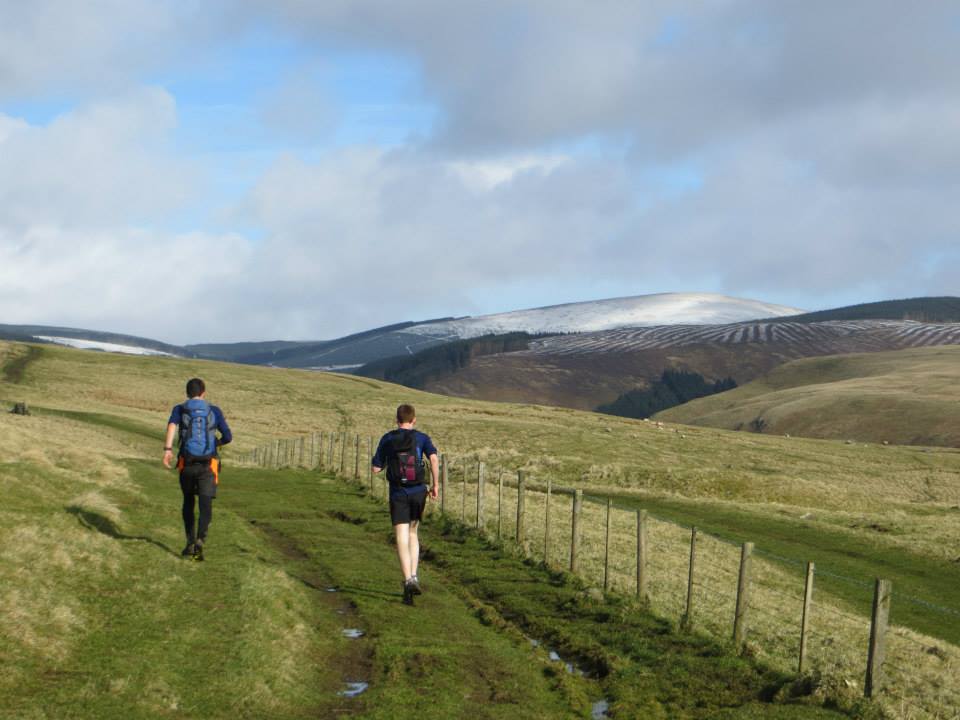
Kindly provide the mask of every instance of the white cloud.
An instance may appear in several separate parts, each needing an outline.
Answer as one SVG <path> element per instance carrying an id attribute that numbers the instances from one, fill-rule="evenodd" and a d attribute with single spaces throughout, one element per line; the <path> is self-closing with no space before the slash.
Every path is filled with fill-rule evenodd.
<path id="1" fill-rule="evenodd" d="M 249 246 L 244 239 L 233 235 L 217 236 L 194 233 L 180 235 L 132 229 L 82 230 L 51 226 L 36 226 L 15 234 L 0 228 L 0 310 L 6 322 L 58 324 L 152 336 L 162 339 L 197 339 L 209 337 L 217 327 L 235 321 L 234 309 L 220 297 L 219 287 L 248 271 Z"/>
<path id="2" fill-rule="evenodd" d="M 86 105 L 59 117 L 46 126 L 34 126 L 0 115 L 0 223 L 10 228 L 26 229 L 34 225 L 105 226 L 149 220 L 180 205 L 197 186 L 197 166 L 172 155 L 166 141 L 176 122 L 175 100 L 162 89 L 143 88 L 118 98 Z M 4 134 L 4 126 L 14 128 Z"/>
<path id="3" fill-rule="evenodd" d="M 223 2 L 180 3 L 169 0 L 98 0 L 94 2 L 75 2 L 71 0 L 0 0 L 0 101 L 11 98 L 34 98 L 50 92 L 72 96 L 78 93 L 113 94 L 140 83 L 140 72 L 156 69 L 180 57 L 186 47 L 203 48 L 231 26 Z"/>

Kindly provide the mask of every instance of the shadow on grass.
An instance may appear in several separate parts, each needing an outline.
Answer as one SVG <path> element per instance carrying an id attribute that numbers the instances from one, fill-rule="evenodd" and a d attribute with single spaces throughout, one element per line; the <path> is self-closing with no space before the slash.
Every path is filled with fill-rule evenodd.
<path id="1" fill-rule="evenodd" d="M 65 507 L 66 512 L 75 516 L 82 525 L 90 530 L 94 530 L 115 539 L 129 541 L 137 541 L 149 543 L 176 557 L 180 555 L 163 543 L 146 536 L 136 536 L 123 534 L 115 523 L 107 517 L 75 505 Z"/>
<path id="2" fill-rule="evenodd" d="M 399 589 L 395 592 L 387 591 L 370 587 L 366 587 L 345 585 L 341 585 L 338 589 L 342 592 L 349 595 L 357 595 L 372 598 L 381 598 L 394 599 L 402 597 L 402 593 Z M 399 580 L 397 582 L 398 586 L 402 584 Z"/>

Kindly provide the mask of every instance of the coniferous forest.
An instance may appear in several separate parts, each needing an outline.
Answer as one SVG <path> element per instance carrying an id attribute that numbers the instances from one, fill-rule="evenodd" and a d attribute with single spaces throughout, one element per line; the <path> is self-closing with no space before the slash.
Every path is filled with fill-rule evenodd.
<path id="1" fill-rule="evenodd" d="M 658 380 L 652 382 L 648 388 L 638 388 L 624 393 L 611 403 L 599 406 L 597 411 L 607 414 L 640 419 L 649 417 L 662 410 L 682 404 L 694 399 L 732 389 L 738 385 L 729 377 L 710 383 L 699 373 L 684 370 L 666 369 Z"/>

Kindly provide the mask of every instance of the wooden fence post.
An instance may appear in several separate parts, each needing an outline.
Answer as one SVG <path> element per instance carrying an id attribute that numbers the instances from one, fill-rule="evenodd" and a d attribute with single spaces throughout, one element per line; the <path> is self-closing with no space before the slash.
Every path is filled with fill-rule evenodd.
<path id="1" fill-rule="evenodd" d="M 441 513 L 446 514 L 447 485 L 448 475 L 448 468 L 445 454 L 442 454 L 440 458 L 440 503 Z"/>
<path id="2" fill-rule="evenodd" d="M 468 459 L 464 457 L 462 472 L 461 497 L 461 522 L 465 524 L 466 512 L 467 482 L 468 468 Z"/>
<path id="3" fill-rule="evenodd" d="M 300 440 L 299 466 L 303 467 L 305 458 L 305 437 L 301 437 Z"/>
<path id="4" fill-rule="evenodd" d="M 691 528 L 690 554 L 689 559 L 688 582 L 686 604 L 685 612 L 681 620 L 681 627 L 689 630 L 692 626 L 693 600 L 693 592 L 695 568 L 697 533 L 697 527 Z"/>
<path id="5" fill-rule="evenodd" d="M 483 508 L 484 492 L 485 468 L 483 462 L 478 462 L 477 477 L 477 487 L 476 502 L 477 506 L 476 513 L 476 526 L 477 530 L 483 531 Z"/>
<path id="6" fill-rule="evenodd" d="M 355 440 L 355 457 L 354 480 L 359 482 L 360 476 L 360 435 L 356 433 Z"/>
<path id="7" fill-rule="evenodd" d="M 580 519 L 582 508 L 583 494 L 581 489 L 576 488 L 572 508 L 571 535 L 570 562 L 570 573 L 577 573 L 579 566 Z"/>
<path id="8" fill-rule="evenodd" d="M 503 513 L 503 472 L 501 469 L 498 473 L 498 509 L 497 532 L 497 538 L 499 541 L 502 537 Z"/>
<path id="9" fill-rule="evenodd" d="M 274 462 L 276 469 L 280 469 L 281 463 L 280 457 L 281 440 L 277 438 L 275 445 Z"/>
<path id="10" fill-rule="evenodd" d="M 815 567 L 813 562 L 808 562 L 807 566 L 801 626 L 800 646 L 798 664 L 798 674 L 803 672 L 805 664 L 808 646 L 811 615 L 811 608 Z"/>
<path id="11" fill-rule="evenodd" d="M 610 585 L 609 561 L 610 555 L 610 542 L 612 523 L 612 498 L 608 496 L 606 504 L 606 523 L 605 542 L 604 559 L 603 586 L 604 592 L 608 592 Z"/>
<path id="12" fill-rule="evenodd" d="M 522 471 L 518 471 L 517 478 L 517 498 L 516 521 L 516 542 L 523 547 L 525 540 L 525 494 L 524 490 L 525 480 Z"/>
<path id="13" fill-rule="evenodd" d="M 367 452 L 367 466 L 368 482 L 371 494 L 374 492 L 374 476 L 372 468 L 373 448 L 373 438 L 368 435 Z"/>
<path id="14" fill-rule="evenodd" d="M 737 591 L 733 635 L 734 647 L 738 653 L 742 652 L 748 630 L 748 615 L 749 605 L 751 560 L 754 544 L 746 541 L 742 546 Z"/>
<path id="15" fill-rule="evenodd" d="M 330 472 L 334 472 L 335 469 L 334 464 L 334 447 L 336 435 L 332 430 L 330 434 L 328 456 L 327 468 Z"/>
<path id="16" fill-rule="evenodd" d="M 344 431 L 340 433 L 340 454 L 339 473 L 342 477 L 346 475 L 346 457 L 347 433 Z"/>
<path id="17" fill-rule="evenodd" d="M 544 540 L 544 563 L 549 566 L 550 562 L 550 509 L 552 490 L 552 479 L 548 479 L 545 500 L 545 517 Z"/>
<path id="18" fill-rule="evenodd" d="M 636 510 L 637 526 L 637 544 L 636 567 L 636 593 L 638 598 L 643 602 L 648 602 L 647 587 L 647 573 L 646 569 L 647 553 L 647 510 Z"/>
<path id="19" fill-rule="evenodd" d="M 882 672 L 885 655 L 885 639 L 889 616 L 892 590 L 892 585 L 890 581 L 878 578 L 875 585 L 866 675 L 864 690 L 864 696 L 868 698 L 874 697 L 881 689 L 883 677 Z"/>

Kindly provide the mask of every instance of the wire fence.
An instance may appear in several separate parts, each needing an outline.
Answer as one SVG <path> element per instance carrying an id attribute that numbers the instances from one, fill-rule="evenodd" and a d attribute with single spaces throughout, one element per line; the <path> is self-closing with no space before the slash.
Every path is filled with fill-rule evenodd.
<path id="1" fill-rule="evenodd" d="M 604 591 L 633 595 L 661 617 L 674 618 L 681 627 L 705 632 L 778 669 L 815 680 L 834 693 L 871 696 L 893 717 L 946 720 L 960 720 L 960 647 L 887 622 L 893 593 L 885 579 L 873 583 L 815 568 L 814 564 L 780 556 L 748 543 L 740 545 L 635 508 L 618 505 L 616 498 L 553 485 L 549 479 L 535 481 L 517 472 L 488 467 L 471 457 L 441 457 L 439 512 L 493 539 L 516 543 L 524 553 L 556 569 L 566 569 Z M 373 496 L 386 500 L 390 491 L 383 475 L 373 476 L 369 461 L 374 449 L 373 439 L 339 432 L 322 432 L 303 437 L 283 439 L 251 451 L 242 462 L 269 468 L 297 467 L 321 470 L 362 483 Z M 838 580 L 873 592 L 873 612 L 864 617 L 846 599 L 815 587 L 818 576 Z M 919 606 L 948 625 L 960 622 L 960 611 L 902 593 L 895 600 Z"/>

